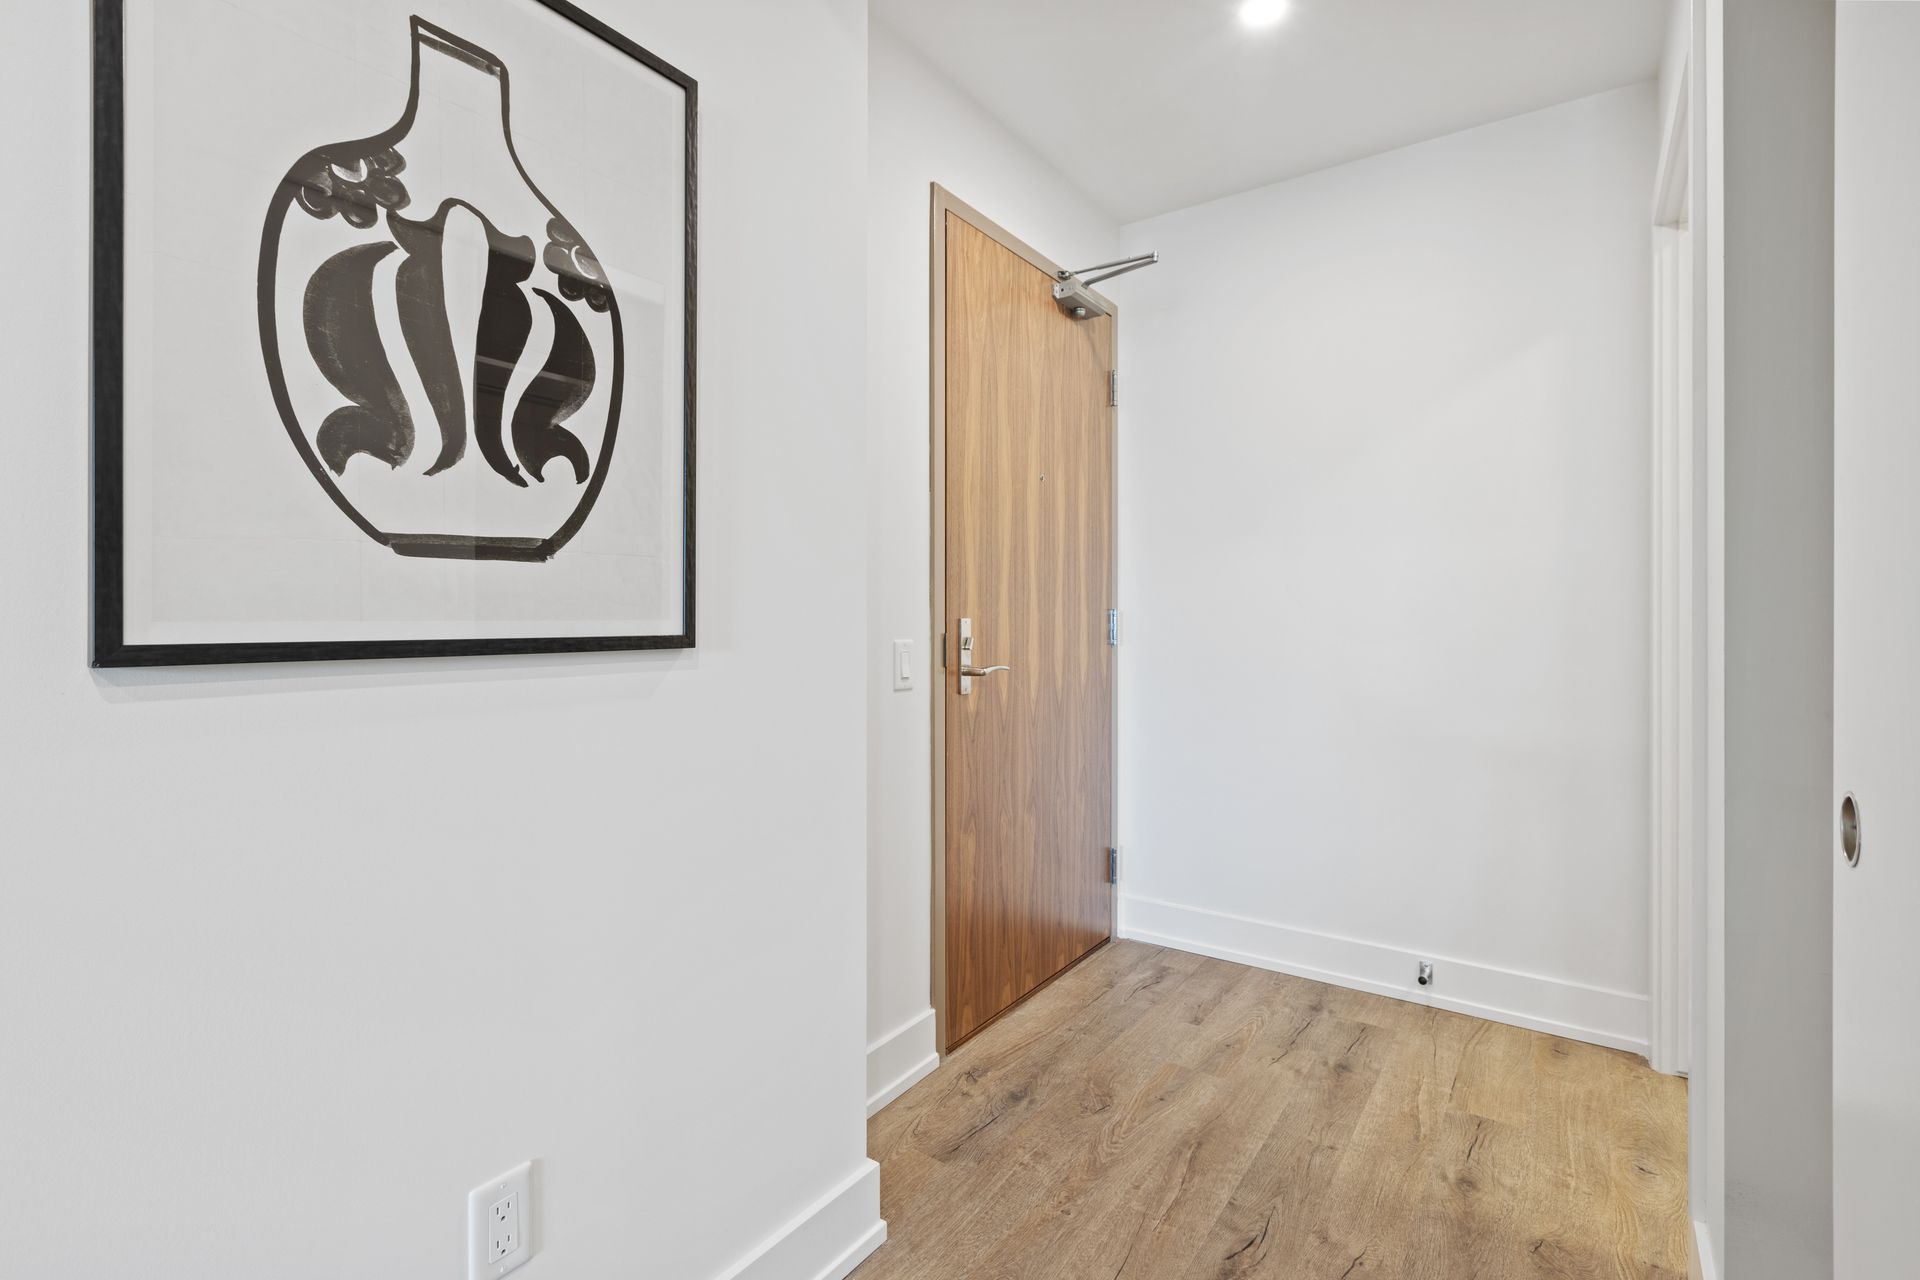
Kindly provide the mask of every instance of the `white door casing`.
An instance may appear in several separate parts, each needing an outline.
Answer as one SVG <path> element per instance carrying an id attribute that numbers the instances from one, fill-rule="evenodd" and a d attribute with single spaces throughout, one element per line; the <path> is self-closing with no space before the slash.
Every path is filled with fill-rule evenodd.
<path id="1" fill-rule="evenodd" d="M 1650 720 L 1649 755 L 1650 943 L 1649 1060 L 1657 1071 L 1685 1075 L 1690 1068 L 1694 864 L 1704 846 L 1706 765 L 1705 709 L 1707 651 L 1705 581 L 1707 520 L 1704 418 L 1694 371 L 1699 359 L 1691 188 L 1691 67 L 1683 70 L 1663 138 L 1654 198 L 1652 242 L 1653 349 L 1650 430 Z"/>

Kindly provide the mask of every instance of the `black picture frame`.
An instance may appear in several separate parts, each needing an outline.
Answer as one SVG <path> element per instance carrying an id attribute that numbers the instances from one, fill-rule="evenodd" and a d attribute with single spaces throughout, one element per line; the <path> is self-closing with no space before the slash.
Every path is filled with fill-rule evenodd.
<path id="1" fill-rule="evenodd" d="M 92 502 L 91 667 L 112 668 L 687 649 L 695 647 L 698 86 L 694 78 L 566 0 L 519 0 L 544 7 L 678 86 L 685 93 L 684 380 L 682 613 L 679 633 L 658 635 L 131 644 L 125 640 L 124 446 L 125 30 L 125 0 L 93 0 L 93 140 L 91 400 Z"/>

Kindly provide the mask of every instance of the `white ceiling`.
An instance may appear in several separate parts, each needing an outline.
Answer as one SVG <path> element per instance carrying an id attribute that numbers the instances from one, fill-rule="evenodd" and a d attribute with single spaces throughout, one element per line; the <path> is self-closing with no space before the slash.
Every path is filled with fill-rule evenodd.
<path id="1" fill-rule="evenodd" d="M 1289 16 L 1274 29 L 1248 32 L 1236 19 L 1238 0 L 872 0 L 872 12 L 1121 221 L 1132 221 L 1655 76 L 1660 58 L 1669 0 L 1293 0 Z"/>

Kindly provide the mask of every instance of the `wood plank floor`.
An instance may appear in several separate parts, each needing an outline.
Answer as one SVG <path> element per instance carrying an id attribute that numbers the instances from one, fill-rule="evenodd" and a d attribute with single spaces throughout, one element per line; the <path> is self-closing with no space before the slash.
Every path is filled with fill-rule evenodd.
<path id="1" fill-rule="evenodd" d="M 1532 1280 L 1545 1277 L 1681 1280 L 1686 1276 L 1685 1085 L 1627 1054 L 1139 943 L 1111 943 L 954 1053 L 938 1070 L 870 1121 L 870 1152 L 880 1163 L 889 1241 L 853 1274 L 856 1280 L 1224 1280 L 1248 1276 L 1305 1280 Z"/>

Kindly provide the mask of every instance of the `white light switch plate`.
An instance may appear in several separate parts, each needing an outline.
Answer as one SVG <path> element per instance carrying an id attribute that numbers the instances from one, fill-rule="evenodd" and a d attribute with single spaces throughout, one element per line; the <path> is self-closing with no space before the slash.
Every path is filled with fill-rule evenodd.
<path id="1" fill-rule="evenodd" d="M 893 689 L 897 691 L 910 690 L 917 687 L 918 673 L 914 642 L 909 639 L 896 639 L 893 643 Z"/>
<path id="2" fill-rule="evenodd" d="M 487 1280 L 506 1275 L 524 1264 L 533 1255 L 533 1210 L 531 1182 L 532 1162 L 526 1162 L 469 1192 L 468 1205 L 469 1249 L 468 1280 Z"/>

